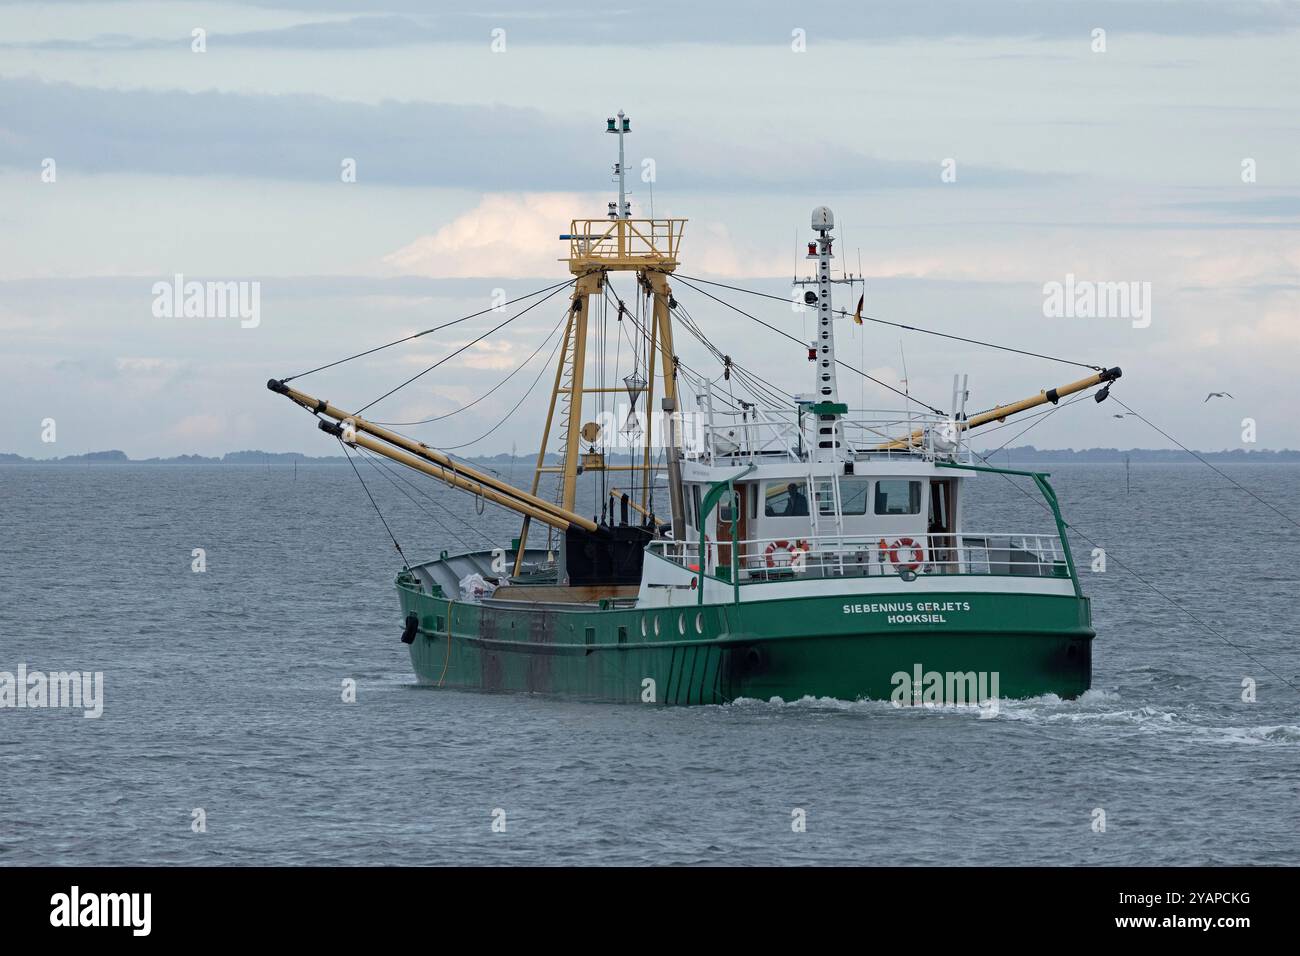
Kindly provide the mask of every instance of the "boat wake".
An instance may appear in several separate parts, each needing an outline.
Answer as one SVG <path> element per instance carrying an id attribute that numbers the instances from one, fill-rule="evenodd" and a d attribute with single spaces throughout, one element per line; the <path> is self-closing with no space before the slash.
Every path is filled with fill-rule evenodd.
<path id="1" fill-rule="evenodd" d="M 1169 734 L 1216 744 L 1300 746 L 1300 724 L 1235 725 L 1232 721 L 1236 714 L 1218 718 L 1200 712 L 1196 704 L 1189 704 L 1182 712 L 1149 705 L 1129 706 L 1117 691 L 1092 689 L 1075 699 L 1064 699 L 1054 694 L 1025 699 L 998 699 L 995 706 L 955 705 L 897 706 L 888 701 L 868 700 L 851 701 L 808 697 L 789 702 L 776 698 L 766 701 L 742 697 L 726 707 L 734 711 L 846 714 L 877 717 L 893 715 L 906 718 L 958 717 L 995 723 L 1001 721 L 1057 726 L 1106 729 L 1111 736 L 1126 734 Z"/>

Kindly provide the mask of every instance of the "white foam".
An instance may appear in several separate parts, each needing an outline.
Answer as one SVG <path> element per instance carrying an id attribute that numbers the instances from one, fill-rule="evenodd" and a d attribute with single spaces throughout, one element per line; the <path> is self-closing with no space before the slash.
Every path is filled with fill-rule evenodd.
<path id="1" fill-rule="evenodd" d="M 1092 689 L 1074 699 L 1064 699 L 1055 694 L 1023 699 L 998 699 L 996 708 L 973 705 L 932 705 L 899 707 L 887 700 L 867 700 L 849 701 L 826 697 L 806 696 L 792 702 L 773 697 L 766 701 L 753 698 L 738 698 L 729 706 L 762 710 L 822 713 L 854 713 L 883 715 L 891 712 L 924 715 L 954 716 L 993 721 L 1004 720 L 1075 727 L 1082 731 L 1093 728 L 1106 733 L 1172 734 L 1213 743 L 1300 746 L 1300 726 L 1280 724 L 1242 727 L 1217 725 L 1199 716 L 1191 703 L 1184 712 L 1147 705 L 1124 707 L 1121 695 L 1114 690 Z"/>

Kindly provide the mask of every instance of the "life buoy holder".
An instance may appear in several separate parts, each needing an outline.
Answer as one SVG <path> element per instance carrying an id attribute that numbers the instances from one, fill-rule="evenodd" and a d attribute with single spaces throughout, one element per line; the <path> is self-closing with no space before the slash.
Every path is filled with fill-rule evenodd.
<path id="1" fill-rule="evenodd" d="M 925 552 L 922 546 L 909 537 L 903 537 L 895 540 L 892 544 L 885 546 L 883 541 L 881 542 L 888 561 L 896 567 L 911 571 L 918 571 L 925 562 Z M 899 551 L 912 551 L 913 561 L 908 562 L 899 562 Z"/>
<path id="2" fill-rule="evenodd" d="M 712 540 L 706 532 L 704 536 L 705 548 L 704 554 L 706 563 L 706 566 L 713 563 L 714 547 Z M 688 569 L 698 573 L 701 569 L 698 564 L 689 564 Z"/>
<path id="3" fill-rule="evenodd" d="M 810 549 L 808 542 L 803 539 L 796 540 L 793 545 L 787 540 L 782 539 L 770 542 L 765 551 L 765 560 L 768 568 L 776 568 L 775 554 L 779 550 L 787 552 L 791 558 L 791 566 L 794 562 L 796 553 L 806 555 Z"/>

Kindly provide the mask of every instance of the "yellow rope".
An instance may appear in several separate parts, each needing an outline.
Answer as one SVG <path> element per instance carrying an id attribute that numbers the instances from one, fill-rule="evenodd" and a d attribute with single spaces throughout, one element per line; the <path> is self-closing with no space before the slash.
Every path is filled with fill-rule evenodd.
<path id="1" fill-rule="evenodd" d="M 449 665 L 451 649 L 451 638 L 452 608 L 454 604 L 454 598 L 448 601 L 446 629 L 447 635 L 447 649 L 445 657 L 444 664 L 437 686 L 441 688 Z"/>

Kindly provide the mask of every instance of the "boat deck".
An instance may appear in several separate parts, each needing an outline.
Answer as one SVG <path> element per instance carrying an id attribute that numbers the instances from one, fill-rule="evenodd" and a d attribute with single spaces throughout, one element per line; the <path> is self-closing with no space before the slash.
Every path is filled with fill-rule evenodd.
<path id="1" fill-rule="evenodd" d="M 605 602 L 628 604 L 635 603 L 640 585 L 597 585 L 569 587 L 557 583 L 554 569 L 547 566 L 548 553 L 543 549 L 528 549 L 525 553 L 525 566 L 540 569 L 523 575 L 499 586 L 490 597 L 484 598 L 481 603 L 497 605 L 579 605 L 596 607 Z M 412 566 L 412 572 L 425 590 L 430 591 L 437 585 L 448 597 L 459 598 L 461 581 L 468 576 L 477 573 L 491 583 L 503 577 L 502 573 L 493 569 L 494 558 L 501 552 L 485 551 L 444 553 L 436 560 Z M 508 566 L 513 567 L 514 552 L 504 554 Z"/>

